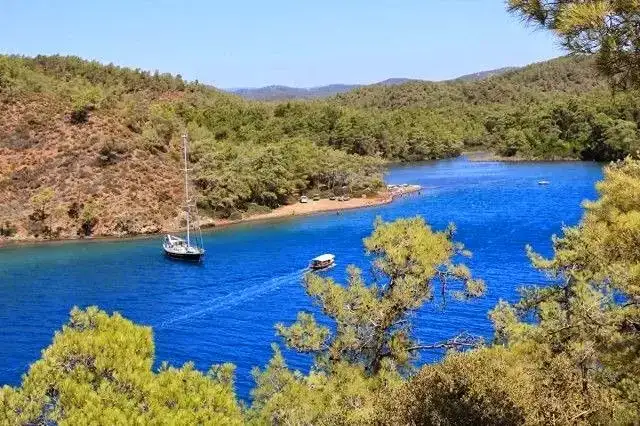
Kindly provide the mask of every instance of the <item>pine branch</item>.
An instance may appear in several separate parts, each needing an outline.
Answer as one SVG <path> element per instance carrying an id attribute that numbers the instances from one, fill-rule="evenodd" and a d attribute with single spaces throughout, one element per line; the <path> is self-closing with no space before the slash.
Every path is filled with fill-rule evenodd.
<path id="1" fill-rule="evenodd" d="M 425 345 L 416 345 L 408 348 L 407 350 L 411 352 L 423 350 L 446 349 L 455 349 L 474 348 L 479 346 L 483 342 L 482 338 L 464 333 L 450 339 L 437 343 Z"/>

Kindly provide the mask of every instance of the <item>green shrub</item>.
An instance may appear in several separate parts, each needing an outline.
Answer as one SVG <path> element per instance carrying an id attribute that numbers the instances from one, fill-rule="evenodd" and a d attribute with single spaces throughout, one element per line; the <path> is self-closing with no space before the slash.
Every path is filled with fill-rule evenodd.
<path id="1" fill-rule="evenodd" d="M 209 374 L 199 372 L 190 362 L 179 368 L 163 364 L 157 372 L 153 367 L 154 346 L 151 328 L 137 325 L 117 314 L 109 315 L 93 306 L 83 310 L 73 308 L 68 322 L 54 337 L 52 344 L 42 352 L 42 358 L 31 365 L 27 374 L 23 376 L 21 386 L 14 388 L 7 386 L 0 388 L 0 423 L 4 425 L 49 424 L 85 425 L 92 424 L 127 424 L 242 425 L 242 413 L 234 394 L 232 382 L 233 366 L 229 364 L 214 366 Z"/>
<path id="2" fill-rule="evenodd" d="M 98 222 L 98 210 L 97 205 L 93 202 L 86 202 L 83 207 L 80 216 L 80 226 L 78 230 L 78 235 L 83 237 L 92 235 L 94 228 Z"/>
<path id="3" fill-rule="evenodd" d="M 11 237 L 15 235 L 17 231 L 17 228 L 12 223 L 7 220 L 4 224 L 0 224 L 0 236 L 5 237 Z"/>
<path id="4" fill-rule="evenodd" d="M 128 147 L 124 142 L 114 139 L 110 138 L 103 141 L 99 149 L 98 154 L 98 163 L 103 166 L 113 164 L 119 161 L 128 151 Z"/>
<path id="5" fill-rule="evenodd" d="M 231 212 L 228 218 L 231 220 L 241 220 L 243 217 L 242 213 L 240 211 L 236 210 L 235 210 Z"/>
<path id="6" fill-rule="evenodd" d="M 68 216 L 73 219 L 77 219 L 79 216 L 83 205 L 79 204 L 78 202 L 74 201 L 74 202 L 70 204 L 67 213 Z"/>
<path id="7" fill-rule="evenodd" d="M 261 205 L 254 203 L 250 203 L 247 205 L 246 214 L 249 216 L 254 215 L 265 214 L 271 212 L 272 209 L 266 206 Z"/>
<path id="8" fill-rule="evenodd" d="M 89 118 L 89 113 L 95 108 L 91 105 L 83 105 L 75 107 L 70 114 L 70 119 L 71 123 L 76 124 L 83 124 L 87 122 Z"/>
<path id="9" fill-rule="evenodd" d="M 31 198 L 30 203 L 33 209 L 32 213 L 28 216 L 29 220 L 29 224 L 28 227 L 29 233 L 37 237 L 42 236 L 49 239 L 52 235 L 51 222 L 52 221 L 48 220 L 51 216 L 53 205 L 53 200 L 55 196 L 55 191 L 49 187 L 44 187 Z"/>

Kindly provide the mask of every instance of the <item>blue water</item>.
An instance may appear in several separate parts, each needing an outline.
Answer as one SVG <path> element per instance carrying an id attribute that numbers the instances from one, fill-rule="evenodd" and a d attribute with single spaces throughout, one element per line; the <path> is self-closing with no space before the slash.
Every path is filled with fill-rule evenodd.
<path id="1" fill-rule="evenodd" d="M 237 390 L 246 399 L 254 382 L 249 371 L 255 366 L 264 366 L 271 354 L 270 343 L 276 341 L 274 323 L 294 321 L 298 310 L 314 310 L 301 285 L 302 271 L 312 257 L 329 251 L 337 256 L 338 265 L 326 274 L 343 280 L 345 267 L 352 263 L 368 271 L 368 259 L 362 250 L 362 239 L 370 233 L 377 214 L 387 220 L 420 214 L 438 230 L 452 220 L 458 227 L 457 239 L 475 254 L 467 262 L 475 275 L 487 281 L 487 295 L 481 299 L 466 303 L 449 303 L 444 310 L 428 306 L 413 316 L 416 336 L 424 343 L 435 342 L 463 331 L 491 337 L 492 329 L 487 313 L 499 299 L 514 300 L 521 285 L 543 282 L 544 277 L 530 267 L 523 248 L 528 243 L 547 256 L 551 251 L 550 237 L 564 226 L 577 223 L 582 213 L 581 200 L 596 198 L 594 183 L 602 177 L 601 165 L 590 163 L 473 163 L 461 159 L 391 168 L 386 180 L 391 183 L 418 183 L 425 190 L 385 206 L 225 228 L 205 233 L 206 259 L 201 266 L 168 260 L 161 254 L 159 238 L 122 241 L 56 243 L 0 249 L 0 384 L 17 385 L 29 364 L 40 357 L 40 351 L 52 341 L 53 333 L 66 321 L 71 307 L 97 305 L 108 311 L 118 311 L 133 321 L 153 326 L 157 364 L 164 360 L 178 366 L 191 359 L 203 371 L 213 364 L 230 361 L 237 365 Z M 307 369 L 309 359 L 286 351 L 290 366 Z M 538 180 L 552 181 L 548 186 L 537 185 Z M 437 355 L 427 354 L 421 360 L 430 361 Z"/>

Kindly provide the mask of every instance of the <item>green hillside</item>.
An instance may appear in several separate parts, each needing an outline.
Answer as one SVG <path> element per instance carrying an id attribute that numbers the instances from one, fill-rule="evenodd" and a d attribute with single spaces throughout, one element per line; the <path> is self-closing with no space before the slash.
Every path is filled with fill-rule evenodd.
<path id="1" fill-rule="evenodd" d="M 559 159 L 610 160 L 619 158 L 640 148 L 637 93 L 612 93 L 603 78 L 596 73 L 593 59 L 587 56 L 565 57 L 532 65 L 479 81 L 458 81 L 439 83 L 412 82 L 400 86 L 382 87 L 365 87 L 336 97 L 334 101 L 341 105 L 405 116 L 409 114 L 429 129 L 434 123 L 445 124 L 441 131 L 465 142 L 466 148 L 491 150 L 503 156 L 525 159 Z"/>
<path id="2" fill-rule="evenodd" d="M 300 194 L 316 192 L 358 195 L 377 192 L 382 186 L 381 171 L 385 161 L 415 161 L 454 157 L 466 150 L 487 150 L 518 159 L 616 159 L 638 149 L 639 108 L 634 93 L 613 95 L 596 75 L 590 59 L 582 57 L 556 59 L 481 80 L 435 83 L 415 82 L 365 87 L 325 100 L 270 103 L 247 100 L 177 76 L 129 69 L 87 61 L 76 57 L 40 56 L 33 58 L 0 55 L 0 200 L 0 219 L 20 237 L 70 237 L 90 234 L 113 235 L 159 231 L 179 227 L 180 181 L 177 176 L 181 133 L 186 129 L 190 135 L 198 201 L 207 217 L 234 218 L 291 203 Z"/>
<path id="3" fill-rule="evenodd" d="M 199 204 L 208 216 L 236 218 L 248 211 L 277 207 L 301 193 L 318 190 L 359 194 L 377 191 L 381 185 L 381 158 L 358 155 L 332 146 L 359 138 L 359 133 L 337 126 L 336 143 L 329 143 L 334 131 L 321 121 L 325 110 L 320 106 L 302 105 L 276 106 L 253 102 L 193 83 L 187 83 L 179 76 L 145 72 L 85 61 L 74 57 L 44 57 L 30 58 L 3 56 L 0 60 L 0 167 L 0 218 L 21 237 L 69 237 L 88 234 L 111 235 L 158 231 L 176 227 L 181 196 L 180 171 L 180 136 L 186 129 L 190 135 Z"/>
<path id="4" fill-rule="evenodd" d="M 444 82 L 430 82 L 412 81 L 402 85 L 392 86 L 366 86 L 344 94 L 337 95 L 336 99 L 343 105 L 390 110 L 406 108 L 435 108 L 456 107 L 463 103 L 471 106 L 520 103 L 527 100 L 539 101 L 552 98 L 558 94 L 579 94 L 595 89 L 607 89 L 606 81 L 597 75 L 592 58 L 585 57 L 563 57 L 552 60 L 509 71 L 486 79 L 472 81 L 456 80 Z"/>

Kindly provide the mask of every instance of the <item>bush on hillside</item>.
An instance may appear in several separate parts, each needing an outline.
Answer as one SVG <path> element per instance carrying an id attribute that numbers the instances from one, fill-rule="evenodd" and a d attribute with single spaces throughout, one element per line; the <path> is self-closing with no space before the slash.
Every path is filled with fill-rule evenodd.
<path id="1" fill-rule="evenodd" d="M 3 225 L 0 222 L 0 237 L 12 237 L 17 233 L 17 229 L 15 225 L 13 225 L 10 221 L 6 220 Z"/>
<path id="2" fill-rule="evenodd" d="M 120 140 L 112 138 L 107 138 L 100 143 L 100 147 L 98 153 L 98 163 L 102 166 L 113 164 L 121 160 L 124 156 L 129 150 L 126 144 Z"/>

